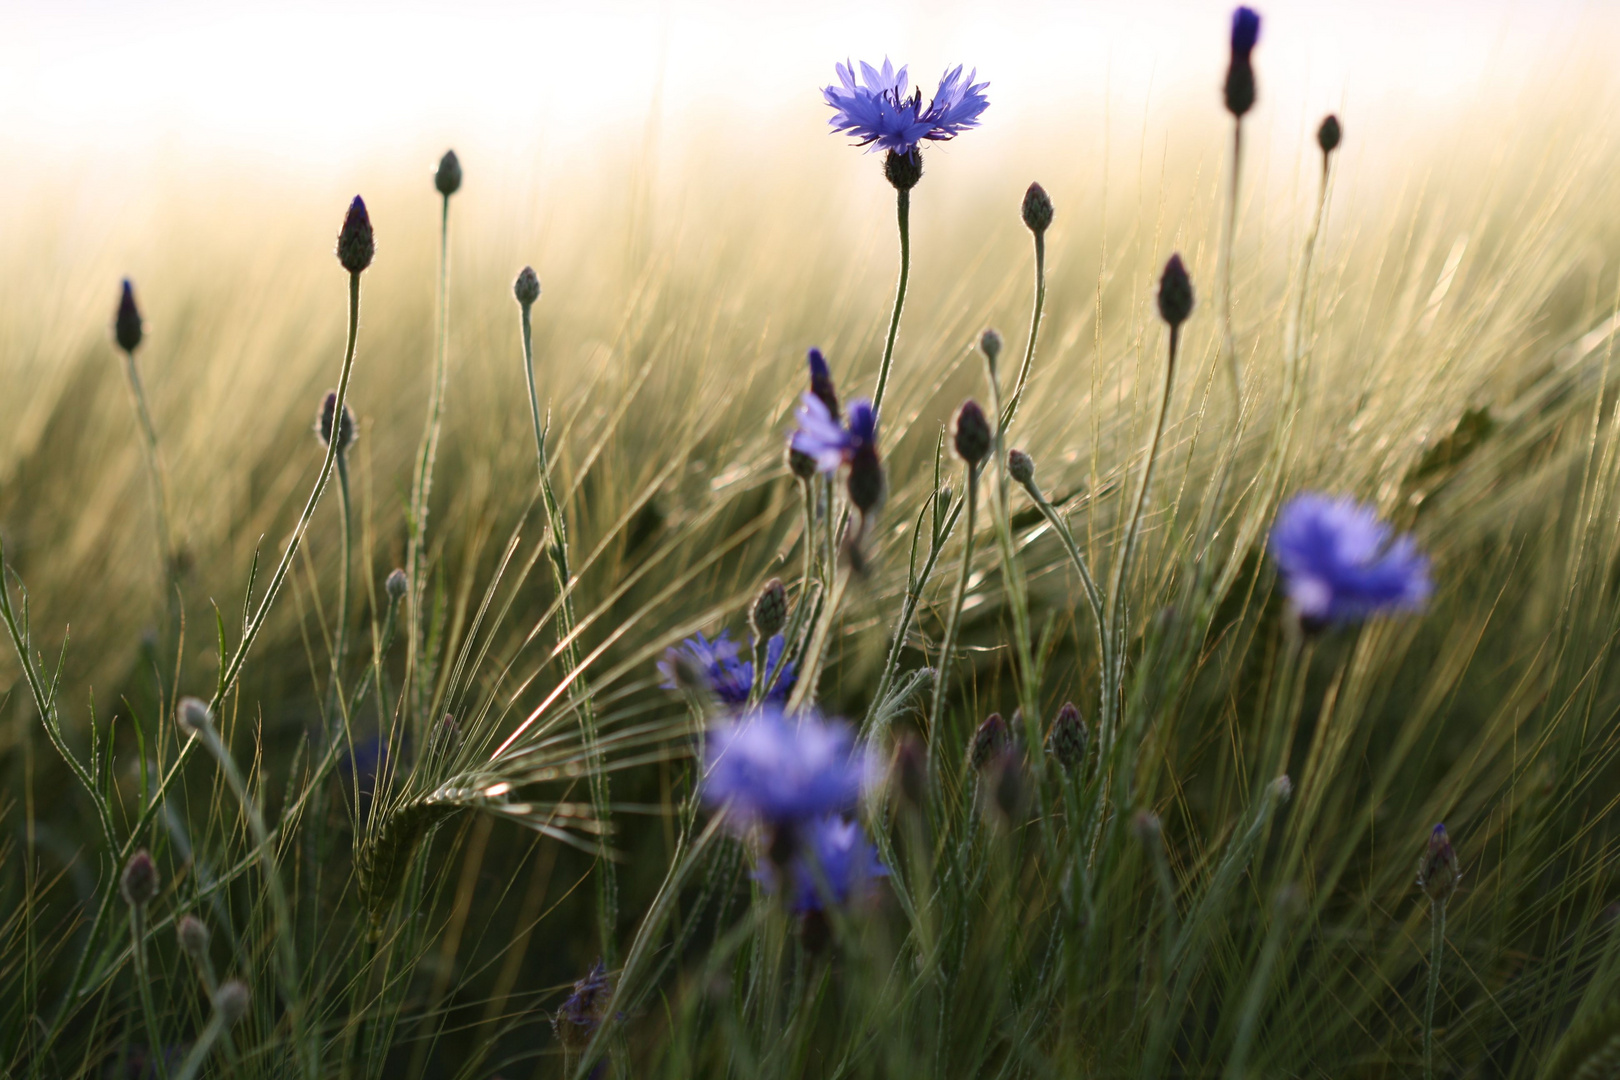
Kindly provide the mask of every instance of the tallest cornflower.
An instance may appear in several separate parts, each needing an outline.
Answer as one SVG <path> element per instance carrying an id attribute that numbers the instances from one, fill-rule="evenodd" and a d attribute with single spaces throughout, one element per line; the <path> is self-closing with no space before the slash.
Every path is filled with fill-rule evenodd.
<path id="1" fill-rule="evenodd" d="M 900 244 L 900 266 L 897 290 L 872 404 L 874 411 L 881 408 L 890 372 L 897 332 L 908 284 L 910 257 L 909 226 L 910 191 L 922 179 L 921 143 L 947 141 L 976 126 L 989 101 L 984 94 L 988 82 L 976 82 L 976 69 L 965 73 L 962 64 L 944 73 L 932 99 L 924 107 L 921 88 L 910 90 L 907 67 L 895 68 L 887 57 L 881 68 L 848 62 L 835 65 L 839 83 L 823 88 L 823 98 L 834 111 L 829 123 L 835 132 L 853 135 L 857 145 L 886 152 L 884 174 L 897 191 L 897 215 Z"/>

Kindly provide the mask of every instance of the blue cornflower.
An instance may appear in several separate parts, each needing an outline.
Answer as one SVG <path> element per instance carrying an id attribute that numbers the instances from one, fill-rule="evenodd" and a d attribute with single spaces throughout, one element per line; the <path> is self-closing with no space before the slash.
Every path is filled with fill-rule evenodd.
<path id="1" fill-rule="evenodd" d="M 1235 59 L 1248 60 L 1253 49 L 1257 43 L 1260 31 L 1261 17 L 1257 12 L 1246 6 L 1240 6 L 1233 11 L 1231 42 L 1232 55 Z"/>
<path id="2" fill-rule="evenodd" d="M 789 830 L 825 816 L 852 810 L 878 777 L 877 763 L 869 748 L 856 742 L 852 729 L 841 721 L 827 721 L 811 710 L 789 718 L 779 706 L 770 705 L 757 712 L 721 722 L 709 731 L 703 782 L 703 796 L 712 805 L 725 807 L 736 825 L 747 827 L 758 823 L 776 831 Z"/>
<path id="3" fill-rule="evenodd" d="M 839 403 L 829 366 L 820 348 L 810 348 L 807 355 L 810 378 L 810 392 L 826 406 L 832 419 L 836 421 L 840 415 Z"/>
<path id="4" fill-rule="evenodd" d="M 803 841 L 785 870 L 780 872 L 768 862 L 763 862 L 754 875 L 767 892 L 777 892 L 779 875 L 786 874 L 788 891 L 785 898 L 791 910 L 799 914 L 822 911 L 829 900 L 840 907 L 869 898 L 876 880 L 890 873 L 879 859 L 877 851 L 858 822 L 831 814 L 813 822 L 804 830 Z"/>
<path id="5" fill-rule="evenodd" d="M 841 425 L 825 403 L 810 391 L 801 396 L 801 405 L 796 414 L 798 426 L 791 438 L 792 448 L 814 459 L 822 472 L 834 472 L 843 464 L 853 461 L 864 450 L 876 454 L 877 416 L 869 400 L 859 399 L 850 404 L 847 427 Z"/>
<path id="6" fill-rule="evenodd" d="M 909 157 L 922 141 L 945 141 L 976 125 L 988 102 L 983 92 L 989 83 L 975 83 L 976 69 L 964 76 L 961 64 L 945 74 L 929 106 L 923 108 L 920 88 L 908 96 L 907 67 L 896 69 L 886 57 L 881 70 L 862 61 L 858 80 L 854 63 L 836 64 L 839 84 L 823 88 L 824 101 L 835 110 L 829 124 L 835 131 L 856 136 L 857 144 Z"/>
<path id="7" fill-rule="evenodd" d="M 677 688 L 676 667 L 683 657 L 701 672 L 714 696 L 727 705 L 738 706 L 747 704 L 753 683 L 754 669 L 752 660 L 743 658 L 741 644 L 730 639 L 730 630 L 724 630 L 712 641 L 700 633 L 669 649 L 658 667 L 665 680 L 662 685 L 666 689 Z M 765 702 L 785 703 L 797 680 L 793 662 L 782 662 L 786 644 L 783 635 L 777 634 L 768 639 L 766 649 L 766 683 Z"/>
<path id="8" fill-rule="evenodd" d="M 1288 597 L 1303 619 L 1321 622 L 1360 618 L 1382 610 L 1410 610 L 1419 608 L 1432 592 L 1428 562 L 1410 535 L 1395 536 L 1390 526 L 1378 519 L 1374 507 L 1318 493 L 1296 495 L 1280 511 L 1270 539 L 1270 548 L 1280 567 Z"/>

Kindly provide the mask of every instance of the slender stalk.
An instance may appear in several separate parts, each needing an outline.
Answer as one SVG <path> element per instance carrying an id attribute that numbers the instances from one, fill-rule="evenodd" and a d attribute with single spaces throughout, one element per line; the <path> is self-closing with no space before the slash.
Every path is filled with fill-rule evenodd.
<path id="1" fill-rule="evenodd" d="M 877 713 L 891 686 L 899 665 L 900 656 L 917 608 L 921 600 L 923 586 L 931 579 L 934 568 L 948 538 L 961 514 L 962 504 L 958 503 L 950 511 L 942 525 L 936 528 L 921 574 L 911 581 L 902 603 L 902 609 L 876 689 L 871 698 L 862 726 L 862 735 L 869 735 Z M 942 497 L 936 492 L 935 498 Z"/>
<path id="2" fill-rule="evenodd" d="M 438 342 L 435 377 L 430 392 L 427 418 L 418 452 L 411 496 L 408 542 L 405 567 L 409 584 L 407 596 L 407 615 L 408 633 L 406 675 L 408 694 L 420 695 L 422 689 L 414 679 L 420 659 L 422 625 L 421 606 L 425 586 L 421 579 L 421 561 L 425 543 L 433 474 L 441 428 L 442 405 L 447 381 L 448 269 L 448 218 L 450 195 L 444 194 L 441 207 Z M 417 708 L 419 724 L 427 720 Z"/>
<path id="3" fill-rule="evenodd" d="M 800 597 L 808 596 L 814 572 L 815 554 L 815 478 L 800 479 L 801 492 L 803 497 L 804 527 L 803 547 L 804 551 L 804 566 Z"/>
<path id="4" fill-rule="evenodd" d="M 164 1080 L 168 1078 L 168 1068 L 164 1050 L 164 1044 L 158 1024 L 152 993 L 152 982 L 147 960 L 145 944 L 146 932 L 146 904 L 130 904 L 130 923 L 132 943 L 132 958 L 138 995 L 140 999 L 145 1024 L 147 1028 L 151 1054 L 156 1064 L 157 1075 Z"/>
<path id="5" fill-rule="evenodd" d="M 179 1070 L 175 1075 L 174 1080 L 191 1080 L 196 1076 L 211 1052 L 214 1045 L 226 1033 L 226 1025 L 223 1017 L 216 1008 L 211 1014 L 209 1020 L 193 1046 L 183 1061 Z"/>
<path id="6" fill-rule="evenodd" d="M 900 246 L 900 264 L 896 293 L 873 401 L 873 409 L 881 414 L 881 408 L 889 378 L 897 334 L 908 286 L 910 262 L 909 212 L 910 208 L 910 189 L 898 189 L 897 194 L 897 218 Z"/>
<path id="7" fill-rule="evenodd" d="M 1013 391 L 1000 415 L 1000 427 L 1003 431 L 1010 426 L 1015 418 L 1031 373 L 1046 295 L 1045 246 L 1045 230 L 1034 232 L 1035 289 L 1031 319 L 1026 350 Z"/>
<path id="8" fill-rule="evenodd" d="M 929 759 L 931 763 L 938 760 L 938 741 L 941 736 L 942 710 L 963 607 L 972 567 L 979 472 L 978 466 L 969 464 L 966 469 L 968 483 L 965 498 L 965 531 L 961 567 L 946 626 L 946 633 L 941 646 L 929 717 L 932 729 L 929 745 Z"/>
<path id="9" fill-rule="evenodd" d="M 1434 1074 L 1433 1051 L 1433 1020 L 1439 986 L 1440 970 L 1444 949 L 1447 903 L 1443 900 L 1433 900 L 1431 904 L 1431 943 L 1429 973 L 1423 1028 L 1424 1033 L 1423 1048 L 1425 1080 L 1433 1080 Z"/>
<path id="10" fill-rule="evenodd" d="M 169 502 L 165 470 L 162 460 L 156 432 L 133 353 L 126 351 L 124 355 L 126 379 L 141 432 L 144 457 L 146 462 L 154 507 L 155 521 L 166 594 L 171 594 L 175 569 L 173 536 L 168 515 Z M 168 595 L 167 602 L 172 603 L 172 595 Z"/>
<path id="11" fill-rule="evenodd" d="M 1220 277 L 1222 338 L 1222 352 L 1227 364 L 1234 396 L 1234 408 L 1242 409 L 1242 371 L 1237 355 L 1232 313 L 1232 279 L 1242 157 L 1242 121 L 1238 119 L 1234 121 L 1232 172 L 1230 177 L 1228 211 L 1223 245 L 1221 249 Z"/>
<path id="12" fill-rule="evenodd" d="M 243 638 L 220 673 L 216 689 L 209 703 L 209 710 L 217 714 L 220 704 L 236 683 L 245 660 L 262 627 L 288 573 L 335 466 L 337 451 L 335 439 L 329 446 L 320 473 L 260 603 L 246 627 Z M 100 930 L 118 890 L 115 876 L 105 887 L 85 945 L 75 965 L 59 1009 L 41 1045 L 41 1056 L 48 1052 L 74 1009 L 85 970 L 94 951 Z M 119 854 L 116 865 L 122 865 L 138 847 L 146 828 L 156 815 L 169 789 L 177 780 L 197 741 L 188 739 L 161 778 L 157 790 L 141 814 Z M 342 415 L 353 367 L 358 328 L 360 300 L 360 272 L 349 273 L 349 315 L 346 351 L 336 393 L 334 417 Z"/>
<path id="13" fill-rule="evenodd" d="M 565 518 L 551 483 L 545 433 L 541 423 L 534 374 L 532 335 L 532 301 L 519 303 L 524 367 L 530 405 L 543 505 L 552 539 L 550 562 L 559 599 L 557 635 L 564 662 L 571 674 L 580 669 Z M 588 765 L 593 814 L 605 828 L 610 811 L 610 790 L 606 772 L 599 764 L 599 748 L 592 699 L 587 680 L 582 672 L 569 683 L 569 698 L 578 712 Z M 617 892 L 615 868 L 604 846 L 597 855 L 597 889 L 599 930 L 603 962 L 612 967 L 616 957 Z"/>
<path id="14" fill-rule="evenodd" d="M 334 714 L 333 724 L 348 724 L 348 713 L 343 707 L 342 672 L 346 651 L 351 585 L 350 580 L 352 556 L 352 505 L 346 452 L 339 452 L 336 461 L 336 469 L 339 481 L 341 520 L 341 544 L 340 591 L 332 663 L 331 683 L 332 687 L 331 704 Z"/>

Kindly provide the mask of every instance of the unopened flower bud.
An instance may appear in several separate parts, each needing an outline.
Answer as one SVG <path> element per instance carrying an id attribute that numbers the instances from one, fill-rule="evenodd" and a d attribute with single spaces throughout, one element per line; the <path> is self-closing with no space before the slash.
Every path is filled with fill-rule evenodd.
<path id="1" fill-rule="evenodd" d="M 955 421 L 953 443 L 957 454 L 967 464 L 976 468 L 985 460 L 992 447 L 992 435 L 985 415 L 978 404 L 970 399 L 961 405 Z"/>
<path id="2" fill-rule="evenodd" d="M 189 735 L 211 728 L 213 719 L 211 712 L 207 704 L 198 698 L 189 696 L 181 699 L 176 708 L 176 722 L 182 733 Z"/>
<path id="3" fill-rule="evenodd" d="M 249 1007 L 251 995 L 247 986 L 240 980 L 232 979 L 222 983 L 213 998 L 214 1007 L 227 1027 L 233 1026 L 242 1019 Z"/>
<path id="4" fill-rule="evenodd" d="M 784 585 L 779 578 L 772 578 L 762 588 L 754 602 L 750 613 L 755 635 L 761 641 L 767 640 L 781 631 L 786 623 L 787 609 L 787 599 Z"/>
<path id="5" fill-rule="evenodd" d="M 892 150 L 888 152 L 884 166 L 885 177 L 898 192 L 908 191 L 917 185 L 924 173 L 920 150 L 914 149 L 908 154 L 899 154 Z"/>
<path id="6" fill-rule="evenodd" d="M 847 488 L 851 503 L 864 514 L 872 512 L 883 502 L 886 486 L 885 474 L 874 448 L 864 448 L 855 454 L 849 469 Z"/>
<path id="7" fill-rule="evenodd" d="M 1427 851 L 1419 860 L 1417 883 L 1433 903 L 1444 904 L 1448 902 L 1458 887 L 1462 873 L 1459 861 L 1451 844 L 1444 823 L 1435 826 L 1429 838 Z"/>
<path id="8" fill-rule="evenodd" d="M 1329 154 L 1338 147 L 1342 139 L 1342 128 L 1336 115 L 1329 114 L 1322 122 L 1318 132 L 1318 143 L 1324 154 Z"/>
<path id="9" fill-rule="evenodd" d="M 991 713 L 977 728 L 968 747 L 968 763 L 973 770 L 980 771 L 1011 746 L 1011 737 L 1007 723 L 999 713 Z"/>
<path id="10" fill-rule="evenodd" d="M 337 400 L 337 392 L 333 390 L 328 392 L 323 398 L 315 429 L 319 440 L 323 447 L 329 446 L 333 440 L 333 423 Z M 354 442 L 357 424 L 353 413 L 345 401 L 341 418 L 338 422 L 336 439 L 338 453 L 343 455 Z"/>
<path id="11" fill-rule="evenodd" d="M 817 463 L 814 458 L 790 446 L 787 453 L 787 462 L 790 470 L 794 476 L 802 480 L 807 480 L 815 476 L 818 470 Z"/>
<path id="12" fill-rule="evenodd" d="M 200 960 L 206 957 L 209 945 L 210 934 L 205 924 L 194 915 L 186 915 L 179 922 L 176 928 L 177 937 L 183 949 L 194 958 Z"/>
<path id="13" fill-rule="evenodd" d="M 453 150 L 447 150 L 438 163 L 434 178 L 435 187 L 443 195 L 447 197 L 455 193 L 461 185 L 463 176 L 458 157 Z"/>
<path id="14" fill-rule="evenodd" d="M 143 848 L 134 853 L 126 864 L 120 880 L 121 891 L 127 903 L 136 908 L 143 908 L 156 897 L 159 887 L 159 875 L 149 852 Z"/>
<path id="15" fill-rule="evenodd" d="M 993 328 L 988 328 L 983 331 L 979 340 L 979 347 L 986 357 L 993 370 L 998 361 L 1004 342 L 1001 334 Z"/>
<path id="16" fill-rule="evenodd" d="M 1072 702 L 1065 702 L 1060 708 L 1050 728 L 1046 743 L 1047 750 L 1066 771 L 1073 772 L 1084 762 L 1088 746 L 1088 734 L 1078 709 Z"/>
<path id="17" fill-rule="evenodd" d="M 537 301 L 541 294 L 541 284 L 535 271 L 529 266 L 525 266 L 519 273 L 514 283 L 513 289 L 514 297 L 521 306 L 528 307 Z"/>
<path id="18" fill-rule="evenodd" d="M 121 295 L 116 314 L 114 327 L 116 340 L 119 347 L 128 354 L 132 354 L 142 341 L 143 333 L 143 321 L 134 297 L 132 283 L 126 277 L 122 282 Z"/>
<path id="19" fill-rule="evenodd" d="M 840 416 L 839 402 L 829 367 L 820 348 L 810 348 L 807 355 L 810 377 L 810 392 L 826 406 L 831 417 L 836 421 Z"/>
<path id="20" fill-rule="evenodd" d="M 1034 477 L 1035 465 L 1030 455 L 1023 450 L 1014 448 L 1008 452 L 1008 473 L 1014 481 L 1022 485 L 1027 485 L 1032 482 Z"/>
<path id="21" fill-rule="evenodd" d="M 394 568 L 387 576 L 385 580 L 385 591 L 390 600 L 395 602 L 402 601 L 408 593 L 409 583 L 405 571 L 401 568 Z"/>
<path id="22" fill-rule="evenodd" d="M 1161 279 L 1158 294 L 1158 305 L 1161 316 L 1173 328 L 1177 328 L 1190 316 L 1194 303 L 1194 296 L 1189 277 L 1180 255 L 1176 253 L 1172 255 L 1166 264 Z"/>
<path id="23" fill-rule="evenodd" d="M 1037 182 L 1030 184 L 1023 199 L 1021 210 L 1023 222 L 1037 236 L 1045 232 L 1053 221 L 1054 209 L 1050 197 L 1041 185 Z"/>
<path id="24" fill-rule="evenodd" d="M 1255 79 L 1251 61 L 1251 53 L 1258 39 L 1260 28 L 1260 16 L 1249 7 L 1239 7 L 1234 11 L 1231 40 L 1231 61 L 1224 89 L 1225 104 L 1234 117 L 1240 118 L 1252 108 L 1256 99 Z"/>
<path id="25" fill-rule="evenodd" d="M 375 239 L 368 212 L 362 197 L 356 194 L 347 211 L 337 240 L 336 253 L 341 265 L 352 274 L 359 274 L 370 266 L 375 254 Z"/>

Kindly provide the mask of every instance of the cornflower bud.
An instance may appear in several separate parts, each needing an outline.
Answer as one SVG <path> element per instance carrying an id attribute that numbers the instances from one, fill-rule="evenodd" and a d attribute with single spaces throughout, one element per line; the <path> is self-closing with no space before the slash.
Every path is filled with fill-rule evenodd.
<path id="1" fill-rule="evenodd" d="M 323 398 L 316 425 L 317 437 L 324 448 L 333 442 L 333 423 L 338 394 L 334 390 L 328 392 Z M 353 444 L 357 427 L 355 417 L 346 402 L 342 412 L 342 416 L 337 425 L 337 452 L 342 455 Z"/>
<path id="2" fill-rule="evenodd" d="M 840 418 L 840 409 L 835 387 L 828 365 L 823 354 L 819 348 L 810 348 L 807 355 L 810 377 L 810 392 L 826 406 L 831 417 L 835 421 Z"/>
<path id="3" fill-rule="evenodd" d="M 126 864 L 120 880 L 120 889 L 127 903 L 136 908 L 143 908 L 155 898 L 159 889 L 159 875 L 149 852 L 143 848 L 135 852 Z"/>
<path id="4" fill-rule="evenodd" d="M 1340 123 L 1336 115 L 1330 114 L 1322 121 L 1317 137 L 1318 143 L 1324 154 L 1329 154 L 1339 146 L 1342 138 L 1342 131 Z"/>
<path id="5" fill-rule="evenodd" d="M 241 980 L 231 979 L 220 985 L 213 998 L 214 1007 L 227 1027 L 236 1025 L 247 1012 L 251 997 L 248 987 Z"/>
<path id="6" fill-rule="evenodd" d="M 143 321 L 134 297 L 132 283 L 126 277 L 122 282 L 121 295 L 116 314 L 114 327 L 116 340 L 119 347 L 128 354 L 132 354 L 142 341 L 143 333 Z"/>
<path id="7" fill-rule="evenodd" d="M 1038 181 L 1030 184 L 1024 196 L 1021 208 L 1022 219 L 1027 228 L 1037 235 L 1043 234 L 1053 221 L 1054 209 L 1050 197 Z"/>
<path id="8" fill-rule="evenodd" d="M 986 418 L 980 406 L 969 398 L 960 408 L 954 424 L 953 445 L 959 457 L 970 466 L 976 469 L 986 458 L 992 447 L 992 435 Z"/>
<path id="9" fill-rule="evenodd" d="M 1446 904 L 1457 890 L 1462 874 L 1459 861 L 1451 844 L 1444 823 L 1436 825 L 1430 834 L 1427 851 L 1419 860 L 1417 883 L 1433 903 Z"/>
<path id="10" fill-rule="evenodd" d="M 177 937 L 183 949 L 194 958 L 200 960 L 206 957 L 209 945 L 210 935 L 206 925 L 199 919 L 192 915 L 186 915 L 181 919 L 176 928 Z"/>
<path id="11" fill-rule="evenodd" d="M 361 196 L 356 195 L 348 208 L 337 240 L 336 253 L 341 265 L 352 274 L 359 274 L 369 267 L 375 255 L 375 239 L 368 212 Z"/>
<path id="12" fill-rule="evenodd" d="M 385 580 L 385 591 L 390 600 L 396 602 L 402 601 L 406 597 L 409 587 L 407 575 L 402 568 L 394 568 L 387 576 Z"/>
<path id="13" fill-rule="evenodd" d="M 514 297 L 521 306 L 528 307 L 537 301 L 541 294 L 541 284 L 535 271 L 529 266 L 525 266 L 519 273 L 514 283 L 513 289 Z"/>
<path id="14" fill-rule="evenodd" d="M 919 149 L 914 149 L 908 154 L 901 154 L 892 150 L 888 152 L 884 166 L 885 177 L 898 192 L 907 192 L 916 186 L 923 174 L 922 156 Z"/>
<path id="15" fill-rule="evenodd" d="M 1027 485 L 1031 483 L 1034 477 L 1035 465 L 1030 455 L 1023 450 L 1014 448 L 1008 452 L 1008 473 L 1014 481 L 1022 485 Z"/>
<path id="16" fill-rule="evenodd" d="M 1088 747 L 1088 733 L 1077 707 L 1071 702 L 1065 702 L 1060 708 L 1050 728 L 1046 743 L 1047 750 L 1066 771 L 1073 772 L 1084 763 Z"/>
<path id="17" fill-rule="evenodd" d="M 1239 7 L 1234 11 L 1231 40 L 1231 61 L 1224 89 L 1226 107 L 1239 120 L 1254 105 L 1256 98 L 1255 80 L 1251 60 L 1252 51 L 1258 39 L 1260 27 L 1260 16 L 1249 7 Z"/>
<path id="18" fill-rule="evenodd" d="M 802 480 L 807 480 L 815 476 L 818 470 L 815 459 L 789 445 L 787 455 L 787 464 L 794 476 Z"/>
<path id="19" fill-rule="evenodd" d="M 1189 277 L 1180 255 L 1176 253 L 1172 255 L 1166 264 L 1161 279 L 1158 294 L 1158 305 L 1161 316 L 1174 330 L 1190 316 L 1194 303 L 1194 296 Z"/>
<path id="20" fill-rule="evenodd" d="M 772 578 L 764 585 L 753 603 L 750 614 L 754 632 L 758 640 L 765 641 L 780 632 L 785 625 L 787 613 L 787 599 L 784 585 L 779 578 Z"/>
<path id="21" fill-rule="evenodd" d="M 883 501 L 886 483 L 882 467 L 875 453 L 858 454 L 851 463 L 847 484 L 847 489 L 851 502 L 864 514 L 876 509 Z"/>
<path id="22" fill-rule="evenodd" d="M 447 150 L 440 160 L 435 173 L 434 180 L 435 187 L 442 195 L 447 197 L 455 193 L 461 185 L 463 176 L 458 157 L 453 150 Z"/>
<path id="23" fill-rule="evenodd" d="M 988 328 L 981 334 L 979 345 L 993 371 L 997 363 L 1004 344 L 1001 334 L 993 328 Z"/>
<path id="24" fill-rule="evenodd" d="M 992 713 L 977 727 L 968 749 L 968 763 L 973 770 L 979 771 L 1009 749 L 1012 741 L 1007 723 L 999 713 Z"/>
<path id="25" fill-rule="evenodd" d="M 213 718 L 207 704 L 198 698 L 189 696 L 181 699 L 176 709 L 176 722 L 182 733 L 189 735 L 211 728 Z"/>

